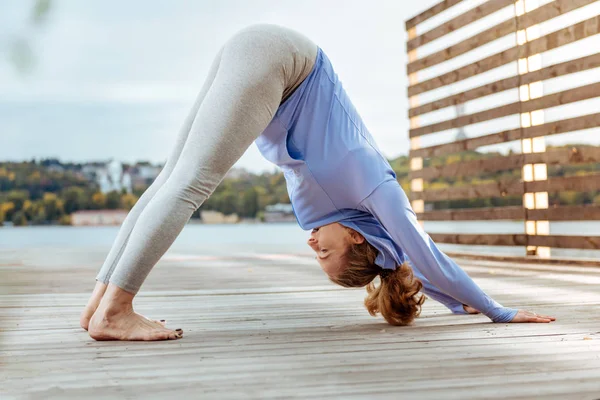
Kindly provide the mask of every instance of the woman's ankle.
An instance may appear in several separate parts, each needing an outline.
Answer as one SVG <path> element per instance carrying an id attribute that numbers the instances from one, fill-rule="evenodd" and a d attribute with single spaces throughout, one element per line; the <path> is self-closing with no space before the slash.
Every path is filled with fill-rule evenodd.
<path id="1" fill-rule="evenodd" d="M 124 290 L 112 283 L 109 283 L 99 307 L 105 315 L 112 315 L 133 310 L 132 302 L 135 295 Z"/>

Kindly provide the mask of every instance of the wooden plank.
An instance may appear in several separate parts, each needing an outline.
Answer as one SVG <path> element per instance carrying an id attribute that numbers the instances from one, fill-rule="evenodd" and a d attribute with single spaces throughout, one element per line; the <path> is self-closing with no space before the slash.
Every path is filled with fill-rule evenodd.
<path id="1" fill-rule="evenodd" d="M 415 16 L 411 18 L 405 22 L 405 26 L 406 30 L 408 30 L 440 13 L 461 2 L 463 0 L 444 0 Z"/>
<path id="2" fill-rule="evenodd" d="M 528 42 L 521 46 L 517 46 L 490 56 L 468 65 L 408 87 L 408 95 L 412 96 L 432 90 L 442 86 L 457 82 L 493 69 L 514 61 L 536 54 L 566 45 L 596 34 L 600 33 L 600 15 L 589 19 L 549 34 L 532 41 Z"/>
<path id="3" fill-rule="evenodd" d="M 485 173 L 519 169 L 525 164 L 544 163 L 550 165 L 560 165 L 594 163 L 600 163 L 600 147 L 591 147 L 576 146 L 578 147 L 552 149 L 542 153 L 516 154 L 491 158 L 461 162 L 444 165 L 428 167 L 423 169 L 410 172 L 409 177 L 411 179 L 422 178 L 426 180 L 431 180 L 443 177 L 457 177 L 478 175 Z"/>
<path id="4" fill-rule="evenodd" d="M 526 257 L 503 255 L 481 254 L 454 252 L 444 252 L 449 256 L 455 258 L 460 258 L 468 260 L 478 260 L 503 261 L 518 264 L 526 263 L 533 264 L 539 264 L 567 266 L 600 267 L 600 260 L 574 259 L 547 258 L 530 257 Z"/>
<path id="5" fill-rule="evenodd" d="M 600 205 L 578 205 L 576 206 L 554 206 L 548 209 L 529 209 L 527 210 L 520 206 L 490 207 L 463 209 L 456 209 L 434 210 L 421 213 L 417 213 L 417 219 L 425 221 L 456 221 L 509 220 L 534 220 L 557 221 L 587 221 L 600 220 Z"/>
<path id="6" fill-rule="evenodd" d="M 78 325 L 79 314 L 93 286 L 94 277 L 108 250 L 106 243 L 83 248 L 52 247 L 0 249 L 0 263 L 29 278 L 14 281 L 13 272 L 1 274 L 15 284 L 0 291 L 0 327 L 2 371 L 0 379 L 0 398 L 46 399 L 163 398 L 169 397 L 269 399 L 292 398 L 398 398 L 399 391 L 424 400 L 504 397 L 517 398 L 594 398 L 600 379 L 600 291 L 600 268 L 541 264 L 533 266 L 512 259 L 502 262 L 455 260 L 489 296 L 506 306 L 558 317 L 552 324 L 494 324 L 484 315 L 456 315 L 430 298 L 425 303 L 421 314 L 410 326 L 394 327 L 368 315 L 363 305 L 365 290 L 335 287 L 323 274 L 302 242 L 303 254 L 274 253 L 271 245 L 265 254 L 251 245 L 222 246 L 182 243 L 153 270 L 135 302 L 136 310 L 150 317 L 166 318 L 169 327 L 182 327 L 186 333 L 182 340 L 156 343 L 130 342 L 94 342 Z M 69 227 L 69 237 L 83 230 Z M 313 263 L 309 269 L 303 259 Z"/>
<path id="7" fill-rule="evenodd" d="M 473 245 L 504 246 L 527 246 L 527 239 L 525 234 L 456 234 L 434 233 L 430 233 L 429 236 L 436 242 L 450 244 Z"/>
<path id="8" fill-rule="evenodd" d="M 522 85 L 566 75 L 594 68 L 600 67 L 600 53 L 595 54 L 553 65 L 547 67 L 533 72 L 500 80 L 466 91 L 416 107 L 409 109 L 409 117 L 412 117 L 459 104 L 460 104 L 496 93 L 511 89 L 517 88 Z"/>
<path id="9" fill-rule="evenodd" d="M 523 193 L 538 192 L 556 192 L 565 190 L 578 191 L 591 191 L 600 190 L 600 174 L 594 174 L 583 176 L 555 177 L 542 181 L 524 182 L 515 180 L 513 181 L 499 181 L 495 183 L 458 186 L 434 190 L 426 190 L 422 192 L 411 192 L 411 200 L 421 199 L 427 201 L 437 201 L 461 199 L 482 198 L 502 197 L 510 195 L 522 195 Z"/>
<path id="10" fill-rule="evenodd" d="M 600 220 L 600 205 L 579 205 L 575 206 L 554 206 L 548 209 L 533 209 L 527 210 L 527 220 L 567 221 L 589 221 Z"/>
<path id="11" fill-rule="evenodd" d="M 446 130 L 465 126 L 502 117 L 519 113 L 524 103 L 520 102 L 516 102 L 491 109 L 481 111 L 476 113 L 464 115 L 450 120 L 447 120 L 436 123 L 415 128 L 409 130 L 409 137 L 411 138 L 421 136 Z"/>
<path id="12" fill-rule="evenodd" d="M 436 242 L 449 244 L 472 245 L 503 246 L 543 246 L 555 248 L 562 248 L 581 249 L 596 250 L 600 249 L 600 236 L 574 236 L 552 235 L 536 235 L 514 234 L 455 234 L 433 233 L 428 235 Z"/>
<path id="13" fill-rule="evenodd" d="M 415 128 L 409 130 L 409 137 L 415 137 L 461 127 L 494 119 L 516 114 L 554 107 L 593 98 L 600 96 L 600 82 L 599 82 L 539 97 L 528 101 L 519 101 L 474 113 L 461 116 L 457 118 Z"/>
<path id="14" fill-rule="evenodd" d="M 530 138 L 553 135 L 593 128 L 600 127 L 600 113 L 596 113 L 548 123 L 528 128 L 517 128 L 454 142 L 411 150 L 410 157 L 435 157 L 470 150 L 474 150 L 480 147 L 485 146 L 513 141 L 523 138 Z"/>
<path id="15" fill-rule="evenodd" d="M 417 213 L 417 219 L 425 221 L 457 221 L 480 220 L 525 220 L 525 209 L 520 206 L 507 206 L 505 207 L 492 207 L 465 209 L 456 209 L 434 210 L 421 213 Z"/>
<path id="16" fill-rule="evenodd" d="M 512 181 L 500 181 L 496 183 L 457 186 L 453 187 L 434 190 L 426 190 L 422 192 L 411 192 L 410 195 L 411 200 L 416 200 L 420 199 L 428 202 L 435 201 L 453 200 L 460 199 L 485 198 L 502 197 L 509 195 L 521 195 L 526 192 L 524 183 L 518 180 Z"/>
<path id="17" fill-rule="evenodd" d="M 600 236 L 574 236 L 552 235 L 540 235 L 538 236 L 529 236 L 529 245 L 536 246 L 544 246 L 554 248 L 586 249 L 591 250 L 600 250 Z"/>
<path id="18" fill-rule="evenodd" d="M 423 34 L 407 42 L 407 51 L 413 50 L 420 46 L 430 42 L 458 29 L 478 20 L 503 8 L 514 4 L 514 0 L 489 0 L 481 5 L 471 9 L 462 14 Z"/>
<path id="19" fill-rule="evenodd" d="M 407 66 L 407 71 L 409 74 L 441 63 L 449 60 L 509 34 L 517 31 L 517 29 L 525 29 L 529 27 L 551 19 L 576 9 L 592 3 L 598 0 L 556 0 L 515 18 L 511 18 L 500 23 L 486 30 L 468 38 L 454 45 L 413 62 L 409 62 Z"/>
<path id="20" fill-rule="evenodd" d="M 600 190 L 600 173 L 582 176 L 553 177 L 543 181 L 525 182 L 526 192 L 537 192 L 546 191 L 550 192 L 569 191 L 578 191 L 583 192 Z"/>

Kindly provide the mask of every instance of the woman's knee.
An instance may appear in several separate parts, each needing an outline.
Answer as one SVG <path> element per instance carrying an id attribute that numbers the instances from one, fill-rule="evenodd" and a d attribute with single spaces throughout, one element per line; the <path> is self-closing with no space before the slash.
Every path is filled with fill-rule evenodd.
<path id="1" fill-rule="evenodd" d="M 167 196 L 176 199 L 192 204 L 196 210 L 212 194 L 220 182 L 222 178 L 219 174 L 212 174 L 204 173 L 195 169 L 187 171 L 174 171 L 162 187 L 163 190 L 167 191 Z"/>

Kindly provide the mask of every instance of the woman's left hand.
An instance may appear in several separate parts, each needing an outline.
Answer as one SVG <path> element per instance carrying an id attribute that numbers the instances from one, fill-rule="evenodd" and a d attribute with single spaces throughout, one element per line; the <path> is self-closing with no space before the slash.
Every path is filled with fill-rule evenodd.
<path id="1" fill-rule="evenodd" d="M 540 315 L 529 311 L 522 310 L 518 310 L 518 312 L 515 316 L 510 322 L 513 323 L 525 323 L 529 322 L 536 323 L 548 323 L 557 319 L 551 316 Z"/>

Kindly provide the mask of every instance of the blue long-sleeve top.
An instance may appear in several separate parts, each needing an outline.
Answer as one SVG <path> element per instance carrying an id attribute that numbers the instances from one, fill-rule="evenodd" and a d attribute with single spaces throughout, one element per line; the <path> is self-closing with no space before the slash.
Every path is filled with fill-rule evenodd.
<path id="1" fill-rule="evenodd" d="M 451 259 L 443 253 L 421 227 L 402 188 L 397 182 L 395 173 L 383 155 L 351 102 L 325 53 L 319 48 L 315 64 L 310 74 L 294 92 L 280 106 L 270 124 L 255 142 L 265 158 L 282 168 L 286 180 L 287 188 L 299 225 L 306 230 L 336 222 L 360 232 L 379 252 L 375 263 L 384 269 L 393 269 L 405 262 L 409 262 L 415 274 L 423 283 L 423 293 L 447 306 L 454 313 L 464 314 L 463 303 L 475 308 L 496 322 L 510 322 L 518 311 L 504 307 L 489 296 Z"/>

